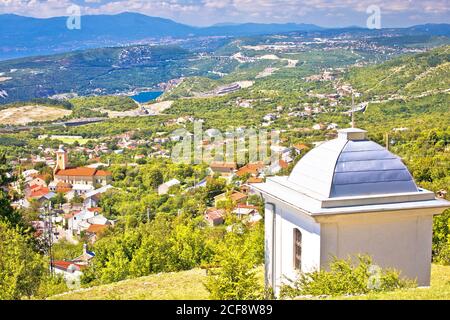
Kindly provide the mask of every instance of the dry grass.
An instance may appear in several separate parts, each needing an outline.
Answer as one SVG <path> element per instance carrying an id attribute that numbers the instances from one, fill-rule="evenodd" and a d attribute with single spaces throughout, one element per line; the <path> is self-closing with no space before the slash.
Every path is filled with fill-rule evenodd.
<path id="1" fill-rule="evenodd" d="M 40 121 L 51 121 L 56 120 L 65 116 L 70 115 L 72 111 L 60 108 L 50 107 L 46 106 L 32 105 L 27 106 L 15 107 L 5 109 L 0 111 L 0 124 L 20 125 L 24 125 L 31 122 Z"/>
<path id="2" fill-rule="evenodd" d="M 206 275 L 205 270 L 197 269 L 193 270 L 169 273 L 162 273 L 139 278 L 126 280 L 115 283 L 104 285 L 67 293 L 49 298 L 51 299 L 66 300 L 164 300 L 193 300 L 198 299 L 203 300 L 208 299 L 209 294 L 203 284 L 206 279 Z"/>

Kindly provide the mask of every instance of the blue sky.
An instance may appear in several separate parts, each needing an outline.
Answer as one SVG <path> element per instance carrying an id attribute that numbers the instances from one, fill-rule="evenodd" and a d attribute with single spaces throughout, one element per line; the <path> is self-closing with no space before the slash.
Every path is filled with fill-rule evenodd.
<path id="1" fill-rule="evenodd" d="M 218 23 L 269 22 L 286 23 L 284 22 L 312 23 L 326 27 L 355 25 L 364 26 L 369 15 L 366 11 L 370 5 L 378 5 L 381 11 L 381 27 L 387 27 L 408 26 L 416 24 L 429 23 L 450 23 L 450 0 L 305 0 L 0 0 L 0 13 L 14 13 L 28 16 L 41 17 L 64 16 L 71 5 L 76 4 L 80 6 L 82 14 L 113 14 L 127 11 L 138 12 L 148 15 L 169 18 L 179 22 L 194 25 L 210 25 Z"/>

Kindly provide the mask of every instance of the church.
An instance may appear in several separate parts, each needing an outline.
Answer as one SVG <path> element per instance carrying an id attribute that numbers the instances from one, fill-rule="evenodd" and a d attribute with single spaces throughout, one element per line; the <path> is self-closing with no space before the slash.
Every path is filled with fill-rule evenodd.
<path id="1" fill-rule="evenodd" d="M 67 152 L 61 144 L 56 152 L 56 164 L 54 170 L 54 183 L 59 184 L 64 183 L 72 186 L 77 185 L 100 186 L 105 186 L 111 182 L 111 174 L 109 171 L 94 169 L 96 168 L 82 167 L 70 167 L 69 165 Z"/>
<path id="2" fill-rule="evenodd" d="M 343 259 L 360 254 L 367 254 L 373 257 L 374 264 L 384 268 L 394 268 L 401 272 L 401 276 L 416 280 L 418 286 L 430 286 L 432 231 L 433 216 L 441 213 L 450 206 L 450 202 L 436 198 L 433 192 L 417 187 L 410 173 L 399 157 L 367 138 L 367 131 L 355 128 L 338 130 L 338 137 L 314 148 L 299 161 L 289 176 L 270 177 L 265 183 L 252 185 L 253 190 L 263 197 L 265 204 L 265 275 L 266 285 L 274 289 L 275 294 L 279 293 L 280 285 L 288 279 L 295 279 L 300 272 L 309 272 L 320 269 L 327 269 L 333 257 Z"/>

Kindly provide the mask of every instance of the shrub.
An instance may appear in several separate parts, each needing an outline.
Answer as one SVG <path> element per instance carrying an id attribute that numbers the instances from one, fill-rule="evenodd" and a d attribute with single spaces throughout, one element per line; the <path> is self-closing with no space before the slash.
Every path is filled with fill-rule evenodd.
<path id="1" fill-rule="evenodd" d="M 376 291 L 389 291 L 401 288 L 410 287 L 414 287 L 414 282 L 409 280 L 401 279 L 397 271 L 390 269 L 382 269 L 372 264 L 372 257 L 365 255 L 358 255 L 356 265 L 350 257 L 346 260 L 341 260 L 334 258 L 330 265 L 329 271 L 323 270 L 316 271 L 309 273 L 301 273 L 297 280 L 282 286 L 280 296 L 283 298 L 293 298 L 302 295 L 311 295 L 315 296 L 324 295 L 332 296 L 365 294 Z"/>

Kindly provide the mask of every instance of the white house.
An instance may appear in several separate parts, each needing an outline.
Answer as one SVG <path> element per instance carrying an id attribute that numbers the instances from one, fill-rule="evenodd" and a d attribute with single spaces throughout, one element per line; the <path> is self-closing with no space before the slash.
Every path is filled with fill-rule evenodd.
<path id="1" fill-rule="evenodd" d="M 265 238 L 266 284 L 279 293 L 279 287 L 286 278 L 295 279 L 299 272 L 307 272 L 328 267 L 332 257 L 345 258 L 361 253 L 371 255 L 378 266 L 396 268 L 405 278 L 416 279 L 418 286 L 428 286 L 430 282 L 432 227 L 433 215 L 440 214 L 446 208 L 450 207 L 450 202 L 435 198 L 434 193 L 417 187 L 410 173 L 400 159 L 381 146 L 367 139 L 367 132 L 360 129 L 352 128 L 338 131 L 338 138 L 324 143 L 307 153 L 299 162 L 290 175 L 268 178 L 266 183 L 253 184 L 252 188 L 263 196 L 265 203 Z"/>

